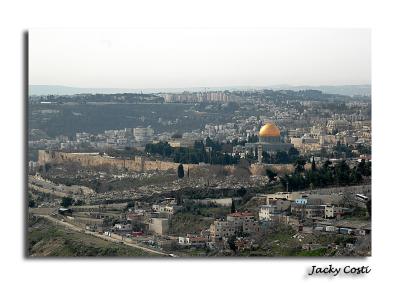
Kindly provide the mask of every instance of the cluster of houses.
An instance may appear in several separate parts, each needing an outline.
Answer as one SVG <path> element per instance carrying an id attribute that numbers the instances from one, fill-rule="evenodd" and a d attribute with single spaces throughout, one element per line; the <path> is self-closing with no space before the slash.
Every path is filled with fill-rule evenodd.
<path id="1" fill-rule="evenodd" d="M 223 219 L 215 219 L 208 228 L 203 229 L 199 234 L 189 233 L 185 236 L 173 237 L 169 235 L 171 217 L 176 213 L 182 210 L 183 206 L 177 204 L 176 200 L 172 198 L 167 198 L 154 205 L 142 205 L 138 203 L 133 207 L 115 217 L 119 222 L 115 223 L 110 227 L 103 224 L 88 225 L 90 230 L 99 231 L 107 230 L 124 237 L 141 237 L 145 239 L 153 238 L 165 246 L 170 244 L 174 244 L 182 248 L 205 248 L 222 250 L 231 248 L 233 242 L 237 250 L 243 250 L 257 247 L 257 235 L 264 233 L 272 224 L 283 223 L 291 226 L 300 234 L 323 232 L 334 234 L 358 235 L 362 236 L 370 233 L 370 224 L 353 224 L 347 219 L 341 218 L 352 213 L 353 209 L 339 206 L 343 196 L 334 193 L 324 194 L 312 194 L 300 192 L 279 192 L 272 194 L 259 195 L 255 197 L 258 205 L 258 212 L 252 211 L 238 211 L 228 214 Z M 101 216 L 94 215 L 100 210 L 91 206 L 73 207 L 72 211 L 81 210 L 90 212 L 90 219 L 100 221 L 113 214 L 105 209 L 101 211 Z M 89 220 L 89 218 L 83 218 L 79 212 L 73 214 L 70 209 L 59 208 L 60 214 L 75 216 L 76 220 Z M 119 207 L 128 207 L 121 204 Z"/>
<path id="2" fill-rule="evenodd" d="M 207 230 L 203 230 L 200 235 L 195 235 L 189 234 L 184 237 L 179 237 L 178 242 L 180 246 L 191 247 L 198 247 L 221 248 L 226 247 L 229 239 L 235 237 L 234 243 L 238 250 L 248 249 L 257 246 L 254 241 L 253 237 L 272 224 L 279 223 L 284 223 L 292 226 L 300 233 L 310 233 L 321 232 L 363 236 L 370 232 L 370 224 L 368 223 L 362 225 L 349 222 L 345 225 L 341 218 L 352 213 L 353 209 L 338 206 L 339 201 L 343 196 L 334 194 L 307 194 L 299 192 L 278 192 L 278 193 L 262 195 L 257 198 L 265 203 L 259 206 L 258 218 L 251 212 L 247 211 L 228 214 L 225 219 L 216 219 Z"/>
<path id="3" fill-rule="evenodd" d="M 217 219 L 210 225 L 209 229 L 204 230 L 198 235 L 189 234 L 183 237 L 178 237 L 178 245 L 185 247 L 207 247 L 211 249 L 230 249 L 229 240 L 231 237 L 235 237 L 233 242 L 238 250 L 249 249 L 256 246 L 255 241 L 251 237 L 255 234 L 260 232 L 260 227 L 259 223 L 256 219 L 255 215 L 250 212 L 244 211 L 246 212 L 237 212 L 228 214 L 225 219 Z"/>
<path id="4" fill-rule="evenodd" d="M 351 213 L 353 209 L 337 206 L 343 196 L 331 194 L 306 194 L 299 192 L 279 192 L 277 193 L 264 195 L 258 197 L 265 200 L 266 204 L 260 206 L 259 213 L 259 217 L 260 221 L 276 221 L 281 222 L 286 221 L 286 223 L 291 224 L 296 221 L 301 222 L 308 219 L 311 220 L 319 218 L 330 219 L 339 219 L 343 216 Z"/>
<path id="5" fill-rule="evenodd" d="M 170 219 L 172 215 L 173 215 L 182 209 L 182 206 L 177 204 L 174 198 L 167 198 L 157 204 L 152 204 L 150 212 L 143 209 L 134 208 L 130 210 L 126 215 L 126 220 L 132 224 L 137 226 L 137 228 L 145 228 L 147 232 L 157 235 L 163 236 L 167 234 L 169 230 Z"/>

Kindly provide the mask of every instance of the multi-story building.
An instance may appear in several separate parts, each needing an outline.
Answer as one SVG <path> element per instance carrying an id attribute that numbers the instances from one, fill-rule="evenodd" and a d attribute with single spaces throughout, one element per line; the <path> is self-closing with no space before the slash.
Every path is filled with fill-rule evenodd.
<path id="1" fill-rule="evenodd" d="M 224 237 L 229 237 L 236 234 L 244 233 L 251 234 L 259 232 L 260 229 L 258 223 L 255 218 L 253 214 L 249 212 L 238 212 L 227 215 L 227 221 L 220 220 L 216 220 L 210 227 L 210 236 L 213 241 L 218 240 Z"/>
<path id="2" fill-rule="evenodd" d="M 317 217 L 323 217 L 325 214 L 325 206 L 323 205 L 316 205 L 302 204 L 292 203 L 291 208 L 291 210 L 292 214 L 300 218 L 301 219 L 311 219 Z"/>
<path id="3" fill-rule="evenodd" d="M 227 215 L 227 221 L 232 223 L 232 224 L 236 229 L 237 232 L 250 233 L 258 232 L 259 230 L 259 226 L 253 214 L 249 212 L 236 212 Z"/>
<path id="4" fill-rule="evenodd" d="M 215 220 L 213 224 L 210 225 L 210 236 L 213 241 L 219 240 L 225 237 L 228 237 L 233 235 L 236 233 L 236 229 L 231 222 L 220 220 Z"/>

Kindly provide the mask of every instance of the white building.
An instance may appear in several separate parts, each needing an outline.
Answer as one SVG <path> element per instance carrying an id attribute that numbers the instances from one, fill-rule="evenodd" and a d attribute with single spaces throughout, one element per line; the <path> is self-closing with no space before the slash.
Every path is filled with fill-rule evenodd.
<path id="1" fill-rule="evenodd" d="M 132 229 L 132 225 L 130 224 L 115 224 L 114 227 L 115 229 L 123 231 L 131 231 Z"/>
<path id="2" fill-rule="evenodd" d="M 259 211 L 259 220 L 262 221 L 271 221 L 272 219 L 272 218 L 276 212 L 276 206 L 270 205 L 261 205 Z"/>

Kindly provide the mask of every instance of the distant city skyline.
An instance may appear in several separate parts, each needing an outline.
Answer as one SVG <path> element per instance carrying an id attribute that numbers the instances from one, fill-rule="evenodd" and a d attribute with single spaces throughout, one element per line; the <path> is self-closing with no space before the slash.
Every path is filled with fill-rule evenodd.
<path id="1" fill-rule="evenodd" d="M 100 93 L 105 94 L 128 93 L 142 93 L 146 94 L 157 93 L 171 93 L 194 92 L 218 92 L 227 90 L 232 91 L 237 91 L 260 90 L 266 89 L 275 90 L 291 90 L 295 91 L 302 90 L 310 90 L 308 89 L 318 90 L 324 93 L 352 96 L 356 95 L 369 96 L 371 95 L 371 85 L 367 84 L 368 85 L 322 85 L 318 86 L 304 85 L 299 86 L 285 85 L 257 86 L 229 86 L 207 87 L 191 87 L 187 88 L 183 87 L 179 88 L 144 88 L 140 89 L 130 88 L 82 88 L 70 86 L 50 85 L 29 85 L 29 95 L 70 95 L 86 93 L 93 94 Z"/>
<path id="2" fill-rule="evenodd" d="M 29 31 L 29 85 L 58 85 L 82 88 L 162 89 L 175 88 L 197 88 L 201 87 L 244 86 L 255 87 L 277 85 L 310 86 L 331 85 L 362 85 L 371 83 L 371 48 L 370 29 L 152 29 L 58 30 L 38 29 Z"/>

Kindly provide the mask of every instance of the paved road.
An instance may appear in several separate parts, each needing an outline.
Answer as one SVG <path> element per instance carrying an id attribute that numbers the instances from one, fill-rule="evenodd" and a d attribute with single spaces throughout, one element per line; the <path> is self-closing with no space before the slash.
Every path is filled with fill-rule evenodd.
<path id="1" fill-rule="evenodd" d="M 140 249 L 150 253 L 156 254 L 164 256 L 169 256 L 169 254 L 138 245 L 133 243 L 126 242 L 116 238 L 103 235 L 98 233 L 87 231 L 79 227 L 69 223 L 61 221 L 53 217 L 46 215 L 36 215 L 42 217 L 58 225 L 62 225 L 76 231 L 90 235 L 95 236 L 104 240 L 106 240 L 117 243 L 121 243 L 121 242 L 125 245 Z"/>

